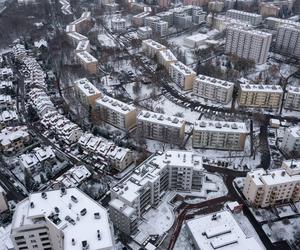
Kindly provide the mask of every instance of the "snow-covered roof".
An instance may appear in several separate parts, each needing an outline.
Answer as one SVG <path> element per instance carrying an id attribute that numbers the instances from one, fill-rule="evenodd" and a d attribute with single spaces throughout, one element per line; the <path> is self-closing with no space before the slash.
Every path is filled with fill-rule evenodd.
<path id="1" fill-rule="evenodd" d="M 267 175 L 260 176 L 263 183 L 270 186 L 274 185 L 278 185 L 293 182 L 300 182 L 300 175 L 297 175 L 291 176 L 283 169 L 278 169 L 270 171 L 269 171 Z"/>
<path id="2" fill-rule="evenodd" d="M 177 59 L 173 53 L 172 54 L 171 50 L 167 49 L 165 50 L 163 50 L 159 51 L 159 55 L 163 60 L 164 61 L 177 61 Z"/>
<path id="3" fill-rule="evenodd" d="M 12 143 L 17 140 L 23 139 L 27 139 L 29 138 L 29 134 L 27 131 L 27 127 L 23 126 L 24 127 L 9 127 L 1 130 L 0 137 L 0 142 L 2 146 L 6 146 L 11 144 Z"/>
<path id="4" fill-rule="evenodd" d="M 149 111 L 142 111 L 138 114 L 137 119 L 140 121 L 149 122 L 158 124 L 166 126 L 175 127 L 180 128 L 185 125 L 185 120 L 181 118 L 173 116 L 169 116 L 164 114 L 156 113 Z"/>
<path id="5" fill-rule="evenodd" d="M 48 159 L 52 159 L 55 158 L 55 154 L 51 146 L 47 146 L 43 148 L 40 147 L 34 148 L 35 155 L 40 162 L 42 162 Z"/>
<path id="6" fill-rule="evenodd" d="M 84 41 L 80 41 L 77 46 L 76 49 L 76 51 L 84 51 L 89 49 L 90 42 L 89 41 L 89 40 L 82 40 Z"/>
<path id="7" fill-rule="evenodd" d="M 100 105 L 112 110 L 118 113 L 126 115 L 127 114 L 131 112 L 136 110 L 136 107 L 132 105 L 125 103 L 116 99 L 112 98 L 108 96 L 103 96 L 103 98 L 100 98 L 96 100 L 96 106 Z"/>
<path id="8" fill-rule="evenodd" d="M 1 113 L 0 114 L 0 123 L 5 123 L 11 121 L 13 121 L 18 119 L 18 115 L 17 115 L 16 111 L 12 110 L 5 110 Z"/>
<path id="9" fill-rule="evenodd" d="M 195 81 L 204 82 L 204 83 L 213 85 L 217 87 L 229 89 L 235 84 L 232 82 L 226 81 L 219 79 L 211 77 L 210 77 L 203 75 L 199 74 L 195 80 Z"/>
<path id="10" fill-rule="evenodd" d="M 12 99 L 10 95 L 1 95 L 0 93 L 0 105 L 7 105 L 12 104 Z"/>
<path id="11" fill-rule="evenodd" d="M 75 82 L 75 83 L 77 87 L 84 95 L 88 97 L 88 96 L 92 96 L 100 94 L 100 92 L 87 78 L 83 78 L 76 81 Z"/>
<path id="12" fill-rule="evenodd" d="M 283 161 L 282 166 L 285 170 L 286 168 L 287 173 L 290 175 L 300 174 L 300 161 L 299 159 L 297 160 L 287 160 Z"/>
<path id="13" fill-rule="evenodd" d="M 159 178 L 161 172 L 166 168 L 171 168 L 177 166 L 195 169 L 196 170 L 202 170 L 202 157 L 196 153 L 183 151 L 167 151 L 161 155 L 153 155 L 136 168 L 131 175 L 126 177 L 119 182 L 116 186 L 112 188 L 123 200 L 127 200 L 130 204 L 140 196 L 139 191 L 146 187 L 150 183 L 152 183 Z"/>
<path id="14" fill-rule="evenodd" d="M 272 85 L 254 84 L 240 84 L 240 88 L 242 91 L 249 92 L 253 91 L 254 92 L 272 92 L 283 93 L 283 90 L 281 86 L 279 85 Z"/>
<path id="15" fill-rule="evenodd" d="M 109 202 L 109 204 L 110 206 L 124 214 L 125 216 L 130 217 L 136 215 L 136 210 L 132 207 L 129 206 L 122 201 L 118 199 L 114 199 Z"/>
<path id="16" fill-rule="evenodd" d="M 231 9 L 229 10 L 225 13 L 230 15 L 231 13 L 234 14 L 239 14 L 247 16 L 256 17 L 263 17 L 259 14 L 253 13 L 241 11 L 233 9 Z"/>
<path id="17" fill-rule="evenodd" d="M 143 40 L 142 44 L 143 42 L 143 44 L 148 46 L 152 48 L 162 50 L 167 48 L 163 45 L 151 39 L 146 39 L 148 40 Z"/>
<path id="18" fill-rule="evenodd" d="M 143 18 L 148 16 L 151 14 L 148 12 L 140 12 L 142 13 L 138 13 L 138 14 L 133 16 L 133 18 Z"/>
<path id="19" fill-rule="evenodd" d="M 257 240 L 253 237 L 247 237 L 239 225 L 234 218 L 232 214 L 228 211 L 223 211 L 216 213 L 207 215 L 187 221 L 186 223 L 189 232 L 192 236 L 194 242 L 200 250 L 212 250 L 216 249 L 225 250 L 238 250 L 242 249 L 247 250 L 257 250 L 264 249 Z"/>
<path id="20" fill-rule="evenodd" d="M 292 127 L 289 127 L 287 130 L 289 133 L 290 134 L 295 138 L 300 138 L 300 126 L 296 126 Z"/>
<path id="21" fill-rule="evenodd" d="M 28 154 L 24 154 L 19 157 L 19 161 L 22 166 L 25 169 L 23 170 L 28 169 L 28 170 L 31 169 L 33 167 L 34 167 L 39 164 L 39 161 L 35 155 L 35 154 L 30 153 Z"/>
<path id="22" fill-rule="evenodd" d="M 260 37 L 272 37 L 272 34 L 266 32 L 260 31 L 262 30 L 251 29 L 251 27 L 238 25 L 239 24 L 235 24 L 233 25 L 228 27 L 228 29 L 232 29 L 240 31 L 240 32 L 247 33 L 252 35 L 256 35 Z"/>
<path id="23" fill-rule="evenodd" d="M 170 67 L 174 70 L 175 70 L 185 76 L 193 75 L 197 75 L 196 74 L 192 69 L 181 62 L 180 61 L 176 61 L 178 62 L 171 63 Z"/>
<path id="24" fill-rule="evenodd" d="M 91 174 L 89 170 L 83 165 L 79 165 L 81 166 L 75 166 L 66 172 L 61 176 L 57 178 L 54 182 L 54 184 L 56 183 L 60 183 L 64 185 L 66 188 L 75 187 L 79 185 L 83 181 L 91 176 Z"/>
<path id="25" fill-rule="evenodd" d="M 67 250 L 82 250 L 82 242 L 86 241 L 90 248 L 88 249 L 114 249 L 114 242 L 106 210 L 100 205 L 78 189 L 76 188 L 71 188 L 69 189 L 65 189 L 65 194 L 60 190 L 55 190 L 39 193 L 30 194 L 29 197 L 18 204 L 13 218 L 12 227 L 12 231 L 22 230 L 22 226 L 31 225 L 39 222 L 34 219 L 44 218 L 48 224 L 62 231 L 64 235 L 63 242 L 63 248 Z M 70 217 L 69 222 L 65 219 L 68 215 Z M 72 239 L 75 239 L 75 245 L 72 244 Z"/>
<path id="26" fill-rule="evenodd" d="M 86 51 L 80 51 L 82 52 L 78 52 L 77 55 L 83 62 L 88 63 L 94 63 L 98 62 L 98 60 L 88 52 Z"/>
<path id="27" fill-rule="evenodd" d="M 85 40 L 89 40 L 88 39 L 86 36 L 79 34 L 81 33 L 75 32 L 71 32 L 66 34 L 72 39 L 76 40 L 77 42 Z"/>
<path id="28" fill-rule="evenodd" d="M 296 86 L 288 86 L 287 89 L 288 94 L 300 95 L 300 87 Z"/>
<path id="29" fill-rule="evenodd" d="M 248 131 L 245 123 L 241 122 L 235 122 L 219 121 L 201 120 L 203 121 L 199 121 L 195 122 L 194 127 L 195 130 L 208 131 L 215 132 L 219 132 L 226 133 L 224 132 L 231 133 L 248 133 Z"/>

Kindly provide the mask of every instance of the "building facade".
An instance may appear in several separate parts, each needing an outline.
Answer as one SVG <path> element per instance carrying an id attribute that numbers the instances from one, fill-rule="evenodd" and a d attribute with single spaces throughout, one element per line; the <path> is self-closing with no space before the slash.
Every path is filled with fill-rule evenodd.
<path id="1" fill-rule="evenodd" d="M 288 86 L 286 90 L 287 90 L 286 95 L 285 93 L 284 107 L 285 109 L 292 110 L 300 111 L 300 87 Z"/>
<path id="2" fill-rule="evenodd" d="M 283 90 L 281 86 L 279 85 L 267 85 L 247 84 L 240 84 L 239 94 L 238 99 L 238 103 L 240 107 L 258 108 L 262 108 L 279 109 L 281 105 L 283 96 Z"/>
<path id="3" fill-rule="evenodd" d="M 108 96 L 104 96 L 104 97 L 96 100 L 96 111 L 100 118 L 100 119 L 113 125 L 114 126 L 123 130 L 129 130 L 134 127 L 136 126 L 136 120 L 137 112 L 135 107 L 131 105 L 122 102 L 116 99 L 112 98 Z"/>
<path id="4" fill-rule="evenodd" d="M 292 157 L 295 157 L 300 156 L 300 128 L 299 126 L 295 126 L 295 127 L 286 128 L 283 138 L 281 146 L 282 150 Z"/>
<path id="5" fill-rule="evenodd" d="M 86 78 L 83 78 L 76 81 L 75 82 L 75 91 L 81 103 L 87 107 L 92 106 L 90 107 L 95 107 L 96 100 L 101 97 L 101 94 L 99 90 Z"/>
<path id="6" fill-rule="evenodd" d="M 169 116 L 162 114 L 152 112 L 148 111 L 143 111 L 138 114 L 137 119 L 137 126 L 138 134 L 143 137 L 169 143 L 172 144 L 179 145 L 183 142 L 185 131 L 185 122 L 183 119 L 173 116 Z"/>
<path id="7" fill-rule="evenodd" d="M 203 98 L 208 99 L 212 101 L 226 104 L 230 102 L 232 99 L 233 91 L 234 87 L 234 83 L 202 75 L 198 75 L 193 84 L 193 92 L 194 94 Z"/>
<path id="8" fill-rule="evenodd" d="M 256 26 L 262 23 L 262 16 L 258 14 L 241 11 L 232 9 L 231 9 L 226 12 L 226 16 L 231 17 L 229 18 L 240 19 L 238 20 L 249 22 L 251 25 Z"/>
<path id="9" fill-rule="evenodd" d="M 194 124 L 193 137 L 193 147 L 196 148 L 219 149 L 222 150 L 244 150 L 245 141 L 248 131 L 245 123 L 230 122 L 210 121 L 199 121 Z"/>
<path id="10" fill-rule="evenodd" d="M 289 202 L 291 201 L 295 202 L 300 200 L 300 174 L 291 175 L 284 169 L 280 169 L 272 170 L 267 172 L 263 169 L 257 169 L 253 171 L 248 173 L 247 174 L 243 190 L 244 197 L 249 201 L 249 203 L 256 207 L 266 207 Z"/>
<path id="11" fill-rule="evenodd" d="M 184 64 L 179 61 L 170 64 L 169 70 L 169 74 L 170 76 L 173 80 L 181 89 L 185 90 L 189 90 L 193 88 L 193 84 L 194 80 L 196 77 L 196 72 L 195 72 L 190 68 Z"/>
<path id="12" fill-rule="evenodd" d="M 238 26 L 227 27 L 226 35 L 226 39 L 225 52 L 228 54 L 232 54 L 245 59 L 252 60 L 258 64 L 262 64 L 266 62 L 272 39 L 272 35 L 268 33 L 256 30 L 251 30 L 244 27 Z"/>

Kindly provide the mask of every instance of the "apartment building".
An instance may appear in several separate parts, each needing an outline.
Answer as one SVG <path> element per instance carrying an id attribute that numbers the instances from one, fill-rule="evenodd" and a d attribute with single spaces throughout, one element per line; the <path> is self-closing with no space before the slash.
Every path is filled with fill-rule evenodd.
<path id="1" fill-rule="evenodd" d="M 83 51 L 76 53 L 77 58 L 79 62 L 83 67 L 83 68 L 91 74 L 96 74 L 98 70 L 97 71 L 98 65 L 98 60 L 94 57 L 87 51 Z"/>
<path id="2" fill-rule="evenodd" d="M 87 32 L 90 29 L 91 25 L 91 12 L 90 12 L 87 11 L 82 13 L 81 17 L 70 23 L 69 25 L 74 25 L 76 30 L 76 32 L 81 33 Z"/>
<path id="3" fill-rule="evenodd" d="M 117 206 L 121 206 L 121 202 L 132 209 L 130 209 L 129 217 L 134 214 L 139 218 L 147 211 L 153 207 L 157 206 L 165 192 L 169 190 L 175 190 L 189 192 L 196 190 L 201 190 L 204 177 L 204 170 L 202 166 L 202 157 L 199 155 L 192 152 L 178 151 L 167 151 L 162 154 L 154 154 L 136 168 L 132 174 L 123 178 L 118 184 L 111 189 L 111 195 L 112 201 L 114 204 L 118 200 Z M 122 222 L 126 219 L 118 220 L 112 219 L 116 228 L 123 228 L 122 224 L 129 225 L 129 222 Z M 127 226 L 127 230 L 123 229 L 124 232 L 133 233 L 135 228 Z M 120 210 L 112 204 L 110 204 L 110 212 L 113 206 L 115 210 Z M 126 220 L 134 223 L 135 217 L 130 220 Z"/>
<path id="4" fill-rule="evenodd" d="M 76 54 L 77 53 L 85 51 L 90 52 L 90 41 L 88 40 L 82 40 L 84 41 L 80 41 L 77 46 L 75 50 Z"/>
<path id="5" fill-rule="evenodd" d="M 283 90 L 281 86 L 279 85 L 267 85 L 247 84 L 240 84 L 238 103 L 240 107 L 258 108 L 262 108 L 279 109 L 281 105 L 283 96 Z"/>
<path id="6" fill-rule="evenodd" d="M 135 27 L 140 27 L 145 25 L 145 18 L 150 15 L 150 12 L 144 12 L 140 13 L 136 15 L 135 14 L 132 18 L 132 25 Z"/>
<path id="7" fill-rule="evenodd" d="M 249 133 L 245 123 L 237 122 L 212 121 L 211 121 L 199 121 L 194 124 L 193 139 L 192 143 L 194 148 L 205 148 L 209 149 L 230 150 L 244 150 L 245 143 L 247 134 Z"/>
<path id="8" fill-rule="evenodd" d="M 2 112 L 0 110 L 0 129 L 2 129 L 6 127 L 11 126 L 17 125 L 18 121 L 18 116 L 16 112 L 17 111 L 11 110 L 6 110 Z"/>
<path id="9" fill-rule="evenodd" d="M 166 22 L 168 22 L 168 26 L 170 27 L 173 26 L 174 22 L 173 17 L 173 13 L 170 11 L 166 11 L 164 12 L 160 12 L 155 15 L 160 18 L 162 20 Z"/>
<path id="10" fill-rule="evenodd" d="M 279 169 L 267 171 L 263 169 L 257 169 L 247 173 L 247 174 L 243 190 L 243 193 L 245 197 L 253 206 L 258 207 L 266 207 L 289 202 L 293 201 L 294 202 L 299 201 L 300 197 L 300 174 L 291 175 L 284 169 Z"/>
<path id="11" fill-rule="evenodd" d="M 298 27 L 290 25 L 282 25 L 278 27 L 277 33 L 275 47 L 275 51 L 280 54 L 300 58 L 300 29 L 299 25 Z"/>
<path id="12" fill-rule="evenodd" d="M 227 27 L 238 25 L 239 26 L 249 26 L 250 28 L 250 23 L 245 21 L 237 20 L 239 19 L 234 19 L 224 15 L 216 15 L 218 16 L 213 15 L 210 13 L 207 17 L 207 23 L 213 26 L 211 27 L 220 31 L 223 31 L 227 29 Z"/>
<path id="13" fill-rule="evenodd" d="M 83 78 L 76 81 L 75 82 L 75 91 L 81 103 L 87 107 L 92 106 L 90 107 L 95 107 L 96 101 L 97 99 L 101 97 L 101 94 L 99 90 L 86 78 Z"/>
<path id="14" fill-rule="evenodd" d="M 293 160 L 285 160 L 282 162 L 282 166 L 281 167 L 286 170 L 287 173 L 292 176 L 293 175 L 300 174 L 300 162 L 299 158 L 298 160 L 291 159 Z"/>
<path id="15" fill-rule="evenodd" d="M 138 114 L 137 119 L 137 130 L 140 136 L 147 138 L 156 140 L 172 144 L 179 145 L 181 144 L 184 138 L 185 132 L 185 121 L 181 118 L 173 116 L 169 116 L 162 114 L 152 112 L 148 111 L 143 111 Z"/>
<path id="16" fill-rule="evenodd" d="M 0 151 L 7 155 L 14 154 L 22 149 L 29 143 L 31 138 L 27 130 L 27 127 L 23 126 L 18 126 L 20 127 L 8 127 L 1 130 L 0 135 Z"/>
<path id="17" fill-rule="evenodd" d="M 287 25 L 291 25 L 299 28 L 300 27 L 300 23 L 298 22 L 293 21 L 288 19 L 284 19 L 273 17 L 269 17 L 265 19 L 265 23 L 266 23 L 268 28 L 271 29 L 277 30 L 280 26 L 285 24 Z"/>
<path id="18" fill-rule="evenodd" d="M 286 128 L 284 133 L 283 138 L 281 145 L 281 149 L 285 152 L 292 157 L 295 157 L 300 156 L 300 127 L 298 126 L 294 126 L 296 127 L 292 127 Z"/>
<path id="19" fill-rule="evenodd" d="M 67 33 L 67 35 L 69 42 L 72 46 L 76 48 L 80 42 L 83 42 L 88 40 L 89 39 L 85 36 L 77 32 L 71 32 Z"/>
<path id="20" fill-rule="evenodd" d="M 195 72 L 190 68 L 181 62 L 179 61 L 170 64 L 169 69 L 169 74 L 170 76 L 173 80 L 181 89 L 185 90 L 189 90 L 193 88 L 193 82 L 196 77 L 196 72 Z"/>
<path id="21" fill-rule="evenodd" d="M 264 17 L 276 17 L 278 16 L 280 11 L 280 7 L 276 6 L 272 3 L 262 2 L 264 3 L 260 3 L 259 8 L 259 13 Z"/>
<path id="22" fill-rule="evenodd" d="M 284 108 L 290 110 L 300 111 L 300 89 L 299 87 L 289 86 L 286 88 L 286 92 L 287 91 L 285 95 Z"/>
<path id="23" fill-rule="evenodd" d="M 107 215 L 106 209 L 93 200 L 77 188 L 71 188 L 67 189 L 63 188 L 60 190 L 54 190 L 38 193 L 31 193 L 29 197 L 17 204 L 12 223 L 11 236 L 15 250 L 21 250 L 25 249 L 32 250 L 38 249 L 41 250 L 63 250 L 80 249 L 85 250 L 89 249 L 102 250 L 111 250 L 115 249 L 113 235 Z"/>
<path id="24" fill-rule="evenodd" d="M 170 64 L 177 62 L 177 59 L 172 52 L 168 49 L 164 50 L 162 50 L 158 52 L 158 62 L 165 67 L 166 70 L 169 71 Z"/>
<path id="25" fill-rule="evenodd" d="M 153 58 L 158 55 L 158 52 L 166 49 L 166 47 L 155 41 L 151 39 L 146 39 L 148 40 L 143 40 L 142 45 L 142 49 L 143 51 L 148 57 Z"/>
<path id="26" fill-rule="evenodd" d="M 112 222 L 115 226 L 115 227 L 126 235 L 134 235 L 138 230 L 138 219 L 136 211 L 133 207 L 129 206 L 125 203 L 122 201 L 118 199 L 114 199 L 109 202 L 109 216 Z"/>
<path id="27" fill-rule="evenodd" d="M 149 16 L 145 18 L 145 26 L 148 26 L 152 28 L 153 34 L 159 35 L 161 37 L 166 36 L 168 33 L 168 22 L 162 20 L 157 16 Z"/>
<path id="28" fill-rule="evenodd" d="M 150 39 L 152 36 L 152 29 L 150 27 L 146 26 L 142 27 L 139 27 L 137 31 L 137 34 L 139 38 L 143 40 L 146 39 Z"/>
<path id="29" fill-rule="evenodd" d="M 115 99 L 108 96 L 104 96 L 104 97 L 96 100 L 96 111 L 100 118 L 100 119 L 113 125 L 114 126 L 123 130 L 129 130 L 134 127 L 136 126 L 136 119 L 137 113 L 136 108 L 132 105 L 127 104 Z"/>
<path id="30" fill-rule="evenodd" d="M 272 40 L 272 34 L 256 30 L 251 30 L 245 27 L 237 26 L 231 26 L 227 28 L 226 35 L 225 53 L 229 54 L 233 54 L 241 58 L 252 60 L 258 64 L 262 64 L 266 62 L 268 54 Z"/>
<path id="31" fill-rule="evenodd" d="M 120 17 L 121 16 L 114 16 L 111 21 L 111 27 L 113 31 L 124 31 L 126 28 L 126 21 L 125 19 Z"/>
<path id="32" fill-rule="evenodd" d="M 231 9 L 226 12 L 226 16 L 231 17 L 229 18 L 240 19 L 238 20 L 249 22 L 251 25 L 256 26 L 262 23 L 262 16 L 258 14 L 241 11 L 232 9 Z"/>
<path id="33" fill-rule="evenodd" d="M 227 210 L 219 211 L 220 212 L 200 216 L 186 221 L 186 226 L 189 237 L 193 243 L 193 249 L 198 250 L 231 249 L 230 250 L 250 249 L 261 250 L 265 250 L 265 249 L 256 237 L 253 236 L 249 237 L 248 232 L 244 232 L 245 227 L 241 227 L 240 221 L 237 221 L 231 212 Z"/>
<path id="34" fill-rule="evenodd" d="M 196 95 L 201 97 L 212 101 L 226 104 L 230 102 L 232 99 L 233 91 L 234 87 L 234 83 L 202 75 L 198 75 L 193 84 L 193 93 Z"/>

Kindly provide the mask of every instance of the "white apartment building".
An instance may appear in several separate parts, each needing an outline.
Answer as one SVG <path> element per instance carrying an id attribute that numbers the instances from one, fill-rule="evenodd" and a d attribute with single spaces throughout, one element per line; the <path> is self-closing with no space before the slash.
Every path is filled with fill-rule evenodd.
<path id="1" fill-rule="evenodd" d="M 227 249 L 234 250 L 248 249 L 247 250 L 253 249 L 258 250 L 265 250 L 262 243 L 261 244 L 255 236 L 250 237 L 244 232 L 242 227 L 240 226 L 240 222 L 236 220 L 231 212 L 227 210 L 216 213 L 205 215 L 195 218 L 186 221 L 186 227 L 189 235 L 192 241 L 195 250 L 213 250 L 218 249 L 223 250 Z"/>
<path id="2" fill-rule="evenodd" d="M 299 158 L 298 160 L 291 159 L 293 160 L 285 160 L 282 162 L 282 166 L 281 167 L 286 170 L 287 173 L 292 176 L 293 175 L 300 174 L 300 162 Z"/>
<path id="3" fill-rule="evenodd" d="M 33 250 L 37 249 L 42 250 L 86 250 L 90 249 L 97 250 L 111 250 L 115 249 L 113 235 L 106 210 L 100 205 L 78 189 L 74 188 L 67 189 L 63 188 L 60 190 L 55 190 L 39 193 L 31 193 L 29 197 L 18 203 L 13 217 L 11 233 L 11 238 L 14 244 L 15 250 L 22 250 L 24 249 Z"/>
<path id="4" fill-rule="evenodd" d="M 198 75 L 193 84 L 193 92 L 194 94 L 203 98 L 208 99 L 212 101 L 226 104 L 230 102 L 232 99 L 233 91 L 234 87 L 234 83 L 202 75 Z"/>
<path id="5" fill-rule="evenodd" d="M 123 178 L 118 184 L 111 189 L 111 195 L 112 201 L 115 199 L 119 200 L 129 207 L 133 208 L 135 211 L 129 214 L 136 214 L 138 218 L 139 218 L 152 207 L 156 207 L 167 190 L 175 190 L 189 192 L 195 190 L 201 190 L 204 176 L 204 170 L 202 166 L 202 157 L 194 152 L 178 151 L 166 151 L 165 153 L 153 155 L 136 168 L 132 174 Z M 121 228 L 122 221 L 115 221 L 115 226 Z"/>
<path id="6" fill-rule="evenodd" d="M 143 40 L 146 39 L 150 39 L 152 36 L 152 28 L 151 28 L 147 26 L 142 26 L 144 27 L 139 27 L 137 31 L 138 37 Z"/>
<path id="7" fill-rule="evenodd" d="M 281 145 L 282 150 L 288 154 L 293 157 L 296 157 L 300 155 L 300 128 L 299 126 L 295 126 L 295 127 L 286 128 Z"/>
<path id="8" fill-rule="evenodd" d="M 87 51 L 83 51 L 76 53 L 77 58 L 79 62 L 83 67 L 83 68 L 91 74 L 95 74 L 97 73 L 98 61 L 98 60 Z"/>
<path id="9" fill-rule="evenodd" d="M 168 116 L 163 114 L 147 111 L 143 111 L 138 114 L 137 119 L 137 130 L 139 135 L 143 137 L 169 143 L 171 144 L 180 145 L 184 139 L 185 131 L 185 121 L 181 118 L 173 116 Z"/>
<path id="10" fill-rule="evenodd" d="M 158 62 L 165 67 L 168 72 L 169 70 L 170 64 L 173 63 L 177 62 L 177 59 L 172 52 L 168 49 L 164 50 L 162 50 L 158 52 Z"/>
<path id="11" fill-rule="evenodd" d="M 263 169 L 257 169 L 250 172 L 248 172 L 246 178 L 243 190 L 243 193 L 245 197 L 253 206 L 258 207 L 266 207 L 287 202 L 294 201 L 292 202 L 299 201 L 300 197 L 300 174 L 291 175 L 284 169 L 269 170 L 268 172 Z"/>
<path id="12" fill-rule="evenodd" d="M 6 154 L 12 154 L 17 152 L 24 148 L 26 144 L 30 141 L 30 136 L 27 130 L 27 127 L 24 126 L 20 127 L 22 126 L 18 127 L 8 127 L 4 129 L 1 130 L 0 137 L 0 151 Z"/>
<path id="13" fill-rule="evenodd" d="M 269 17 L 265 19 L 265 21 L 269 29 L 278 29 L 280 26 L 285 24 L 294 26 L 299 28 L 300 27 L 300 23 L 298 22 L 293 21 L 288 19 L 284 19 L 273 17 Z"/>
<path id="14" fill-rule="evenodd" d="M 87 107 L 89 106 L 94 107 L 97 99 L 101 97 L 101 94 L 99 90 L 86 78 L 83 78 L 76 81 L 75 82 L 75 91 L 81 103 L 85 105 Z"/>
<path id="15" fill-rule="evenodd" d="M 262 23 L 262 15 L 257 14 L 253 13 L 246 12 L 232 9 L 231 9 L 226 12 L 226 16 L 231 18 L 238 19 L 242 21 L 245 21 L 250 23 L 251 25 L 256 26 Z"/>
<path id="16" fill-rule="evenodd" d="M 272 34 L 256 30 L 250 30 L 240 26 L 232 26 L 227 28 L 226 35 L 226 39 L 225 52 L 228 54 L 233 54 L 239 57 L 255 61 L 258 64 L 262 64 L 266 62 L 272 39 Z"/>
<path id="17" fill-rule="evenodd" d="M 111 21 L 111 27 L 113 31 L 124 31 L 126 28 L 126 23 L 125 19 L 120 17 L 121 16 L 114 16 Z"/>
<path id="18" fill-rule="evenodd" d="M 239 94 L 238 101 L 240 107 L 259 108 L 264 108 L 279 109 L 281 105 L 283 96 L 283 90 L 281 86 L 279 85 L 272 85 L 244 84 L 240 84 Z"/>
<path id="19" fill-rule="evenodd" d="M 66 34 L 68 35 L 67 36 L 71 45 L 76 48 L 80 42 L 83 42 L 88 40 L 89 39 L 85 36 L 77 32 L 70 32 Z"/>
<path id="20" fill-rule="evenodd" d="M 136 211 L 133 207 L 129 206 L 125 203 L 122 201 L 118 199 L 114 199 L 110 201 L 109 206 L 109 215 L 112 222 L 115 226 L 119 230 L 127 235 L 133 235 L 137 232 L 138 228 L 138 219 Z"/>
<path id="21" fill-rule="evenodd" d="M 277 33 L 275 47 L 276 52 L 280 54 L 291 56 L 295 57 L 300 58 L 300 26 L 296 27 L 297 26 L 287 25 L 282 25 L 278 27 Z"/>
<path id="22" fill-rule="evenodd" d="M 156 34 L 162 37 L 168 34 L 168 22 L 162 20 L 157 16 L 147 16 L 145 19 L 145 26 L 148 26 L 152 28 L 153 34 Z"/>
<path id="23" fill-rule="evenodd" d="M 127 104 L 116 99 L 112 98 L 108 96 L 104 96 L 104 97 L 96 100 L 96 111 L 100 118 L 100 119 L 113 125 L 114 126 L 123 130 L 129 130 L 136 126 L 136 119 L 137 113 L 136 108 L 132 105 Z"/>
<path id="24" fill-rule="evenodd" d="M 81 17 L 70 23 L 70 25 L 74 25 L 76 29 L 76 32 L 81 33 L 88 31 L 90 27 L 91 23 L 91 12 L 87 12 L 87 11 L 82 13 Z"/>
<path id="25" fill-rule="evenodd" d="M 148 57 L 153 58 L 158 55 L 158 52 L 166 49 L 166 47 L 155 41 L 151 39 L 146 39 L 148 40 L 143 40 L 142 45 L 142 49 L 143 51 Z"/>
<path id="26" fill-rule="evenodd" d="M 285 109 L 292 110 L 300 111 L 300 88 L 298 87 L 291 86 L 287 86 L 286 91 L 287 91 L 285 95 L 284 106 Z"/>
<path id="27" fill-rule="evenodd" d="M 194 124 L 193 137 L 193 147 L 196 148 L 219 149 L 220 150 L 244 150 L 244 148 L 246 137 L 249 132 L 248 131 L 245 123 L 237 122 L 212 121 L 211 121 L 199 121 Z"/>
<path id="28" fill-rule="evenodd" d="M 173 80 L 181 89 L 185 90 L 189 90 L 193 88 L 193 82 L 196 77 L 196 71 L 195 73 L 192 69 L 181 62 L 179 61 L 170 64 L 169 70 L 169 74 L 170 76 Z"/>
<path id="29" fill-rule="evenodd" d="M 82 40 L 84 41 L 80 41 L 77 46 L 75 50 L 76 54 L 77 53 L 85 51 L 90 52 L 90 41 L 88 40 Z"/>
<path id="30" fill-rule="evenodd" d="M 132 18 L 132 24 L 134 27 L 138 27 L 146 25 L 145 24 L 145 18 L 150 15 L 150 12 L 143 12 L 141 13 L 140 13 L 136 15 L 135 14 Z"/>

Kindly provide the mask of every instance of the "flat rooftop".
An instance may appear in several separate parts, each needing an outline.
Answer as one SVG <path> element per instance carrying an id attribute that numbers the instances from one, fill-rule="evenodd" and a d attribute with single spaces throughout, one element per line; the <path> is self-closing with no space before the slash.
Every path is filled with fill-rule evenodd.
<path id="1" fill-rule="evenodd" d="M 240 88 L 242 91 L 249 92 L 251 91 L 256 92 L 272 92 L 283 93 L 283 90 L 281 86 L 279 85 L 272 85 L 254 84 L 240 84 Z"/>
<path id="2" fill-rule="evenodd" d="M 142 111 L 138 114 L 137 119 L 141 121 L 155 123 L 160 124 L 166 126 L 181 128 L 184 124 L 185 126 L 185 121 L 184 119 L 173 116 L 169 116 L 164 114 L 151 112 L 152 111 Z"/>
<path id="3" fill-rule="evenodd" d="M 75 83 L 79 90 L 86 96 L 92 96 L 100 94 L 100 92 L 87 78 L 84 78 L 77 80 Z"/>
<path id="4" fill-rule="evenodd" d="M 66 194 L 62 194 L 61 190 L 54 190 L 43 193 L 34 193 L 18 204 L 13 218 L 12 227 L 13 231 L 23 226 L 34 224 L 34 220 L 43 217 L 49 223 L 60 230 L 64 233 L 64 249 L 69 250 L 82 250 L 82 241 L 87 241 L 90 247 L 89 249 L 114 249 L 114 245 L 107 213 L 105 208 L 100 205 L 78 189 L 74 188 L 66 189 Z M 66 216 L 68 216 L 74 221 L 71 223 L 66 220 Z M 75 239 L 76 244 L 72 246 L 72 239 Z M 100 233 L 100 238 L 97 237 L 97 229 Z M 86 209 L 86 214 L 81 213 L 83 209 Z"/>
<path id="5" fill-rule="evenodd" d="M 97 59 L 88 52 L 86 51 L 80 51 L 82 52 L 78 52 L 77 55 L 84 63 L 97 63 L 98 61 Z"/>
<path id="6" fill-rule="evenodd" d="M 170 67 L 179 72 L 185 76 L 193 75 L 197 75 L 196 74 L 192 69 L 181 62 L 179 61 L 176 62 L 171 64 Z"/>
<path id="7" fill-rule="evenodd" d="M 116 99 L 112 98 L 108 96 L 103 96 L 103 98 L 100 98 L 96 100 L 96 106 L 99 105 L 100 105 L 115 111 L 124 115 L 133 111 L 136 110 L 136 107 L 132 105 L 127 104 Z"/>
<path id="8" fill-rule="evenodd" d="M 217 87 L 225 88 L 228 89 L 234 86 L 234 83 L 211 77 L 210 77 L 203 75 L 198 75 L 195 81 L 203 82 L 207 84 L 211 84 L 216 86 Z"/>
<path id="9" fill-rule="evenodd" d="M 194 129 L 204 131 L 209 131 L 214 132 L 221 131 L 219 132 L 238 133 L 248 133 L 248 131 L 245 123 L 239 122 L 216 121 L 205 120 L 201 120 L 203 121 L 199 121 L 195 122 L 194 127 Z"/>
<path id="10" fill-rule="evenodd" d="M 257 240 L 253 237 L 247 237 L 238 224 L 232 215 L 229 211 L 223 211 L 213 214 L 211 214 L 187 221 L 186 224 L 190 234 L 191 234 L 195 244 L 197 245 L 197 249 L 206 250 L 212 250 L 216 249 L 225 250 L 260 250 L 264 249 Z"/>

